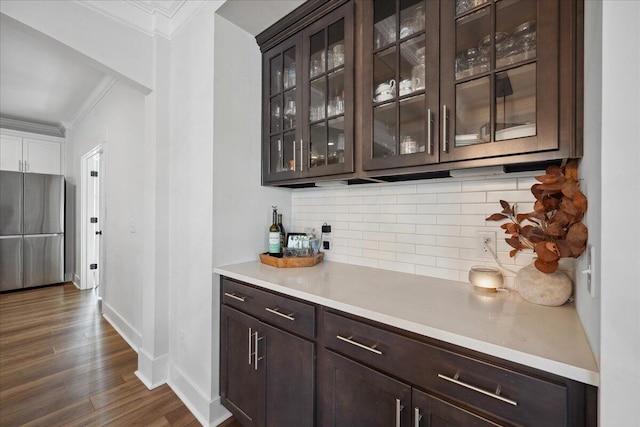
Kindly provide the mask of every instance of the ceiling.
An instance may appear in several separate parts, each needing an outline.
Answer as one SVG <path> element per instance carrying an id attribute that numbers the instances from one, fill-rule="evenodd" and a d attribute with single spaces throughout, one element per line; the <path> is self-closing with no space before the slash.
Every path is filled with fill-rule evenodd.
<path id="1" fill-rule="evenodd" d="M 102 88 L 109 87 L 113 79 L 83 60 L 81 55 L 59 42 L 5 15 L 0 14 L 0 124 L 6 127 L 25 125 L 23 131 L 29 128 L 28 124 L 44 125 L 53 131 L 61 133 L 92 106 L 91 99 Z M 115 20 L 138 29 L 151 36 L 159 34 L 170 38 L 204 5 L 205 1 L 181 0 L 120 0 L 97 2 L 82 0 L 75 3 L 94 9 Z M 301 4 L 304 0 L 229 0 L 220 7 L 216 13 L 255 36 Z"/>

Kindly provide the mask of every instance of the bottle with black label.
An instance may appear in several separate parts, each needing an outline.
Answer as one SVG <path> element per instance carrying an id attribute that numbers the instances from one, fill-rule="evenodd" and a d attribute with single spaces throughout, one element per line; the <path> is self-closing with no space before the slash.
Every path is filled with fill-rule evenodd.
<path id="1" fill-rule="evenodd" d="M 272 224 L 269 229 L 269 255 L 277 257 L 281 257 L 280 234 L 280 230 L 278 226 L 277 217 L 277 206 L 272 206 L 273 210 L 272 219 Z"/>
<path id="2" fill-rule="evenodd" d="M 281 252 L 284 252 L 284 248 L 287 246 L 286 239 L 286 231 L 282 223 L 282 214 L 277 214 L 277 224 L 279 229 L 280 235 L 280 248 Z"/>

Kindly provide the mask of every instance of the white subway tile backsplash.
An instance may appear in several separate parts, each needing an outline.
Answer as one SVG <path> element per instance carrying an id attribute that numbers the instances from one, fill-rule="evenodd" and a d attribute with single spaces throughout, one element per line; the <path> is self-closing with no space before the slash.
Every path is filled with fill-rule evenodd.
<path id="1" fill-rule="evenodd" d="M 421 234 L 425 234 L 439 236 L 460 236 L 460 226 L 444 225 L 418 225 L 416 228 L 416 233 Z"/>
<path id="2" fill-rule="evenodd" d="M 397 214 L 397 223 L 422 224 L 436 224 L 437 219 L 436 215 L 404 214 Z"/>
<path id="3" fill-rule="evenodd" d="M 401 253 L 415 253 L 415 245 L 413 244 L 393 242 L 380 242 L 379 247 L 380 250 Z"/>
<path id="4" fill-rule="evenodd" d="M 452 193 L 461 191 L 461 182 L 457 181 L 439 181 L 434 182 L 425 182 L 427 183 L 417 185 L 416 190 L 417 193 Z"/>
<path id="5" fill-rule="evenodd" d="M 405 243 L 409 243 L 423 245 L 435 245 L 436 237 L 431 235 L 407 234 L 396 234 L 396 241 L 398 242 Z"/>
<path id="6" fill-rule="evenodd" d="M 464 215 L 442 214 L 437 216 L 437 224 L 442 225 L 455 225 L 476 226 L 485 225 L 485 215 Z"/>
<path id="7" fill-rule="evenodd" d="M 470 181 L 462 182 L 462 191 L 465 192 L 488 191 L 507 190 L 517 190 L 517 181 L 514 177 L 509 179 L 496 179 L 486 180 Z"/>
<path id="8" fill-rule="evenodd" d="M 484 203 L 487 198 L 487 193 L 483 192 L 469 192 L 467 193 L 444 193 L 436 195 L 436 203 Z"/>
<path id="9" fill-rule="evenodd" d="M 416 233 L 416 224 L 380 224 L 380 232 L 403 233 Z"/>
<path id="10" fill-rule="evenodd" d="M 510 246 L 504 242 L 504 234 L 499 222 L 486 222 L 485 218 L 502 209 L 498 203 L 501 199 L 517 204 L 520 212 L 532 211 L 534 201 L 529 188 L 536 182 L 534 176 L 544 172 L 509 174 L 501 177 L 479 178 L 450 178 L 400 183 L 370 184 L 345 188 L 319 188 L 293 190 L 290 225 L 293 231 L 304 231 L 306 227 L 315 228 L 319 236 L 321 225 L 325 222 L 333 227 L 333 249 L 325 254 L 326 260 L 347 263 L 467 282 L 469 268 L 473 265 L 495 265 L 494 259 L 481 257 L 477 252 L 477 232 L 492 231 L 496 233 L 498 257 L 507 268 L 516 270 L 532 262 L 533 254 L 521 253 L 515 258 L 509 258 Z M 507 287 L 513 285 L 513 273 L 505 273 Z"/>
<path id="11" fill-rule="evenodd" d="M 436 203 L 436 194 L 413 194 L 411 195 L 397 195 L 397 204 L 432 204 Z"/>
<path id="12" fill-rule="evenodd" d="M 389 251 L 374 250 L 368 249 L 363 249 L 362 254 L 363 257 L 371 258 L 375 259 L 384 260 L 394 261 L 396 258 L 396 253 Z"/>

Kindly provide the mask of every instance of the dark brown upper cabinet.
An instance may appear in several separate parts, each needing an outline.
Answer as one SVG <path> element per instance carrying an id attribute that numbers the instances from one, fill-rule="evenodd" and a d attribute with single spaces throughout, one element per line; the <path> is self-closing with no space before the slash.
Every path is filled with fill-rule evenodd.
<path id="1" fill-rule="evenodd" d="M 321 9 L 325 14 L 316 9 L 316 19 L 263 53 L 263 183 L 270 183 L 352 173 L 354 169 L 353 131 L 354 121 L 354 8 L 351 2 L 341 5 L 335 1 L 326 3 Z"/>
<path id="2" fill-rule="evenodd" d="M 346 179 L 355 182 L 412 179 L 463 168 L 504 165 L 509 170 L 539 169 L 544 163 L 582 156 L 582 83 L 583 11 L 584 0 L 310 0 L 256 37 L 263 55 L 263 184 L 296 186 L 326 179 Z"/>
<path id="3" fill-rule="evenodd" d="M 437 137 L 439 131 L 437 118 L 439 101 L 439 72 L 437 59 L 439 55 L 439 3 L 435 1 L 412 0 L 362 2 L 363 23 L 362 50 L 364 57 L 361 83 L 363 126 L 361 134 L 363 169 L 370 170 L 431 164 L 439 162 Z"/>

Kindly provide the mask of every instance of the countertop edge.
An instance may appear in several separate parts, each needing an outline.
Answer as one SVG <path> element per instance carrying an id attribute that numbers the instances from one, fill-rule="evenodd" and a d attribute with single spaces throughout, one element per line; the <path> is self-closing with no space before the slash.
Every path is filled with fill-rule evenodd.
<path id="1" fill-rule="evenodd" d="M 315 295 L 225 269 L 221 267 L 217 267 L 212 271 L 217 274 L 307 301 L 330 308 L 338 310 L 401 329 L 492 356 L 537 369 L 590 385 L 599 387 L 600 377 L 598 372 L 538 356 L 446 331 L 426 325 L 418 324 L 370 310 Z"/>

